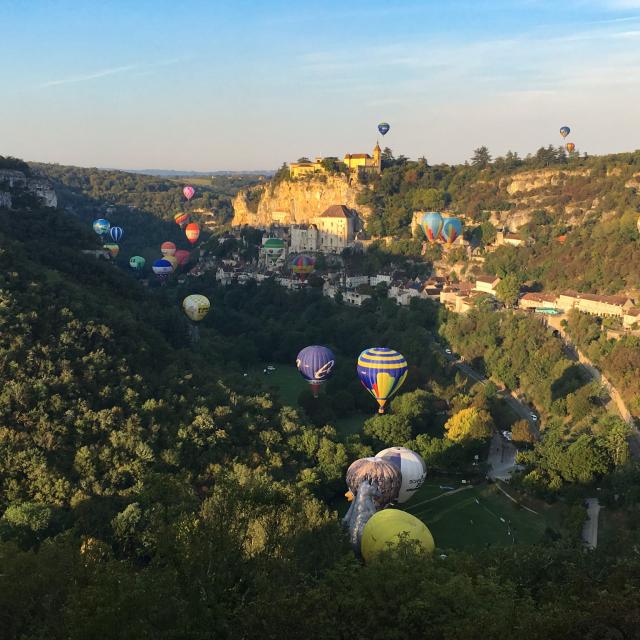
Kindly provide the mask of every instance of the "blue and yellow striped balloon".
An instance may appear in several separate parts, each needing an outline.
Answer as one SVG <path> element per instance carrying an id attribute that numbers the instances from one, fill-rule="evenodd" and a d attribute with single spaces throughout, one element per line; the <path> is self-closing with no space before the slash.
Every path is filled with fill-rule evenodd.
<path id="1" fill-rule="evenodd" d="M 357 372 L 361 382 L 377 401 L 379 405 L 379 413 L 383 414 L 387 400 L 397 392 L 404 382 L 407 376 L 408 367 L 407 362 L 403 355 L 394 350 L 383 347 L 373 347 L 364 351 L 359 355 L 357 365 Z"/>

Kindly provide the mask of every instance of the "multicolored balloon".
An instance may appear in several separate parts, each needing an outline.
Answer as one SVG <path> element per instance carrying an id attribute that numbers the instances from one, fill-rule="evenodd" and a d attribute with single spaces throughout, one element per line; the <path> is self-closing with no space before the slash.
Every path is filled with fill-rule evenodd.
<path id="1" fill-rule="evenodd" d="M 123 230 L 120 226 L 115 226 L 110 229 L 109 233 L 112 240 L 116 243 L 120 242 L 122 238 L 123 234 Z"/>
<path id="2" fill-rule="evenodd" d="M 174 257 L 176 258 L 180 267 L 185 266 L 188 262 L 191 256 L 190 252 L 186 250 L 182 249 L 175 251 Z"/>
<path id="3" fill-rule="evenodd" d="M 181 228 L 189 222 L 190 218 L 190 214 L 187 212 L 177 212 L 174 216 L 174 220 L 176 224 L 178 224 Z"/>
<path id="4" fill-rule="evenodd" d="M 394 465 L 401 473 L 402 481 L 398 496 L 398 502 L 403 503 L 409 500 L 422 485 L 426 477 L 427 471 L 426 465 L 424 459 L 417 453 L 405 447 L 398 446 L 385 449 L 376 454 L 376 458 L 384 459 Z"/>
<path id="5" fill-rule="evenodd" d="M 161 249 L 162 256 L 173 255 L 176 253 L 176 244 L 170 241 L 166 241 L 161 244 L 160 250 Z"/>
<path id="6" fill-rule="evenodd" d="M 378 124 L 378 130 L 381 135 L 384 136 L 387 134 L 390 129 L 390 127 L 389 123 L 383 122 L 382 122 Z"/>
<path id="7" fill-rule="evenodd" d="M 93 229 L 97 234 L 102 236 L 108 232 L 110 228 L 110 222 L 103 218 L 93 221 Z"/>
<path id="8" fill-rule="evenodd" d="M 161 280 L 166 279 L 173 271 L 173 267 L 171 263 L 167 260 L 164 257 L 155 261 L 152 266 L 152 269 L 155 275 Z"/>
<path id="9" fill-rule="evenodd" d="M 361 541 L 361 554 L 365 562 L 369 562 L 381 552 L 386 551 L 398 544 L 402 540 L 407 540 L 416 543 L 423 552 L 431 554 L 435 549 L 435 544 L 432 534 L 426 525 L 416 517 L 402 510 L 389 508 L 377 512 L 369 519 L 363 529 Z"/>
<path id="10" fill-rule="evenodd" d="M 298 276 L 301 280 L 305 280 L 309 274 L 314 271 L 316 261 L 313 257 L 303 254 L 292 257 L 290 264 L 292 272 Z"/>
<path id="11" fill-rule="evenodd" d="M 573 153 L 575 149 L 575 144 L 572 142 L 570 142 L 566 144 L 566 149 L 569 153 Z"/>
<path id="12" fill-rule="evenodd" d="M 426 212 L 421 216 L 419 224 L 425 236 L 432 244 L 439 240 L 443 225 L 443 216 L 438 212 Z"/>
<path id="13" fill-rule="evenodd" d="M 451 245 L 462 233 L 462 223 L 459 218 L 452 217 L 448 218 L 443 218 L 443 223 L 441 233 L 442 240 L 447 244 Z"/>
<path id="14" fill-rule="evenodd" d="M 164 260 L 168 261 L 172 266 L 174 271 L 178 268 L 179 264 L 178 260 L 177 259 L 174 255 L 164 255 Z"/>
<path id="15" fill-rule="evenodd" d="M 190 185 L 186 185 L 183 189 L 183 193 L 186 199 L 189 201 L 192 199 L 195 194 L 195 189 L 194 187 Z"/>
<path id="16" fill-rule="evenodd" d="M 143 269 L 145 265 L 146 262 L 144 258 L 140 256 L 134 256 L 130 258 L 129 263 L 130 267 L 138 271 Z"/>
<path id="17" fill-rule="evenodd" d="M 185 229 L 185 234 L 188 240 L 191 244 L 195 244 L 199 238 L 200 232 L 200 226 L 196 223 L 189 223 Z"/>
<path id="18" fill-rule="evenodd" d="M 103 248 L 107 250 L 109 253 L 112 259 L 115 259 L 119 253 L 120 248 L 118 244 L 112 243 L 107 243 L 103 245 Z"/>
<path id="19" fill-rule="evenodd" d="M 362 384 L 377 401 L 379 405 L 379 413 L 383 414 L 387 402 L 398 390 L 402 385 L 407 377 L 408 367 L 407 362 L 403 355 L 394 350 L 383 347 L 374 347 L 364 351 L 359 355 L 357 363 L 357 373 Z"/>
<path id="20" fill-rule="evenodd" d="M 190 320 L 197 322 L 201 321 L 208 314 L 210 307 L 210 302 L 208 298 L 199 294 L 194 294 L 186 297 L 183 301 L 183 310 Z"/>
<path id="21" fill-rule="evenodd" d="M 373 499 L 377 508 L 381 508 L 396 500 L 400 489 L 402 480 L 400 471 L 392 464 L 380 458 L 368 457 L 354 461 L 349 467 L 346 476 L 346 482 L 353 498 L 355 498 L 363 482 L 376 483 L 380 493 Z"/>
<path id="22" fill-rule="evenodd" d="M 311 385 L 311 389 L 314 397 L 318 397 L 319 386 L 331 377 L 335 364 L 335 357 L 333 353 L 328 347 L 316 345 L 306 347 L 299 352 L 296 359 L 296 365 L 298 370 L 304 379 Z"/>
<path id="23" fill-rule="evenodd" d="M 570 127 L 566 126 L 562 126 L 560 129 L 560 135 L 564 138 L 566 138 L 570 133 Z"/>

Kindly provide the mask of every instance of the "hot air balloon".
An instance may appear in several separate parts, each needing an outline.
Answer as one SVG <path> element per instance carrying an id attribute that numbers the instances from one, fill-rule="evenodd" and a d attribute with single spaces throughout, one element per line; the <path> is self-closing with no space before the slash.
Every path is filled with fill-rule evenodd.
<path id="1" fill-rule="evenodd" d="M 459 237 L 462 232 L 462 223 L 459 218 L 452 217 L 450 218 L 443 218 L 443 223 L 441 233 L 441 237 L 445 243 L 451 245 Z"/>
<path id="2" fill-rule="evenodd" d="M 361 554 L 365 562 L 369 562 L 378 554 L 395 546 L 402 539 L 417 543 L 423 552 L 432 553 L 436 547 L 432 534 L 426 525 L 416 517 L 404 511 L 396 509 L 385 509 L 374 514 L 368 521 L 364 527 L 361 540 Z"/>
<path id="3" fill-rule="evenodd" d="M 571 142 L 570 142 L 566 144 L 566 149 L 569 153 L 573 153 L 575 149 L 575 144 Z"/>
<path id="4" fill-rule="evenodd" d="M 110 229 L 109 233 L 112 240 L 116 243 L 120 242 L 122 238 L 123 234 L 123 230 L 120 226 L 115 226 Z"/>
<path id="5" fill-rule="evenodd" d="M 433 243 L 439 240 L 443 224 L 443 216 L 438 212 L 426 212 L 421 216 L 419 224 L 429 242 Z"/>
<path id="6" fill-rule="evenodd" d="M 384 136 L 387 134 L 390 129 L 390 125 L 386 122 L 382 122 L 378 124 L 378 130 L 381 135 Z"/>
<path id="7" fill-rule="evenodd" d="M 191 244 L 195 244 L 199 238 L 200 232 L 200 228 L 198 224 L 194 223 L 189 223 L 185 229 L 185 234 L 188 240 Z"/>
<path id="8" fill-rule="evenodd" d="M 192 199 L 195 194 L 195 189 L 194 187 L 190 185 L 186 185 L 183 189 L 183 193 L 186 199 L 189 201 Z"/>
<path id="9" fill-rule="evenodd" d="M 564 126 L 560 128 L 560 135 L 564 138 L 566 138 L 570 133 L 570 127 L 566 126 Z"/>
<path id="10" fill-rule="evenodd" d="M 177 259 L 174 255 L 166 255 L 162 258 L 167 261 L 172 265 L 174 271 L 178 268 L 179 264 L 178 260 Z"/>
<path id="11" fill-rule="evenodd" d="M 310 383 L 312 392 L 315 398 L 318 396 L 319 386 L 331 376 L 335 363 L 335 357 L 331 350 L 323 346 L 313 345 L 302 349 L 298 354 L 296 360 L 296 365 L 300 373 L 305 380 Z"/>
<path id="12" fill-rule="evenodd" d="M 161 243 L 161 252 L 163 256 L 171 255 L 172 257 L 176 252 L 176 245 L 172 242 L 168 241 Z"/>
<path id="13" fill-rule="evenodd" d="M 208 298 L 202 295 L 194 294 L 186 297 L 183 301 L 183 308 L 185 313 L 189 319 L 195 322 L 201 321 L 208 314 L 210 307 L 210 302 Z"/>
<path id="14" fill-rule="evenodd" d="M 97 234 L 102 236 L 108 232 L 110 228 L 110 222 L 103 218 L 93 221 L 93 229 Z"/>
<path id="15" fill-rule="evenodd" d="M 107 250 L 109 253 L 112 259 L 116 258 L 119 252 L 119 245 L 114 243 L 107 243 L 103 245 L 103 248 Z"/>
<path id="16" fill-rule="evenodd" d="M 138 271 L 143 269 L 145 265 L 145 261 L 146 262 L 144 258 L 140 256 L 134 256 L 130 258 L 129 263 L 130 267 Z"/>
<path id="17" fill-rule="evenodd" d="M 152 270 L 157 277 L 162 280 L 166 279 L 173 271 L 173 266 L 167 259 L 162 258 L 155 261 L 152 266 Z"/>
<path id="18" fill-rule="evenodd" d="M 190 258 L 190 252 L 186 250 L 180 249 L 175 252 L 174 256 L 177 260 L 180 267 L 185 266 L 188 262 Z"/>
<path id="19" fill-rule="evenodd" d="M 389 462 L 398 468 L 402 476 L 402 481 L 400 490 L 398 496 L 398 502 L 403 503 L 409 500 L 412 496 L 422 485 L 425 479 L 427 471 L 425 462 L 421 456 L 415 452 L 405 447 L 392 447 L 383 450 L 376 454 L 376 458 L 380 458 Z"/>
<path id="20" fill-rule="evenodd" d="M 294 256 L 290 263 L 292 272 L 298 276 L 301 280 L 305 280 L 310 273 L 314 271 L 316 259 L 312 257 L 304 254 Z"/>
<path id="21" fill-rule="evenodd" d="M 380 493 L 373 498 L 377 508 L 381 508 L 396 500 L 401 486 L 402 479 L 400 470 L 389 462 L 380 458 L 368 457 L 355 460 L 347 470 L 346 479 L 349 490 L 354 497 L 357 495 L 360 486 L 363 482 L 376 483 Z"/>
<path id="22" fill-rule="evenodd" d="M 385 404 L 391 396 L 395 394 L 405 381 L 408 369 L 407 362 L 403 355 L 391 349 L 383 347 L 374 347 L 364 351 L 359 355 L 357 363 L 357 372 L 361 382 L 377 401 L 379 405 L 379 413 L 384 413 Z"/>
<path id="23" fill-rule="evenodd" d="M 177 212 L 174 216 L 174 220 L 181 228 L 189 222 L 190 218 L 190 214 L 187 212 Z"/>

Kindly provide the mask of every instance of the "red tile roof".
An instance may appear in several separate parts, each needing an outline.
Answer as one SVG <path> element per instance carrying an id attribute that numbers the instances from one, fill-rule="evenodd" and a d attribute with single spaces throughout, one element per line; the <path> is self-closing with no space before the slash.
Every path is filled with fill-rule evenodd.
<path id="1" fill-rule="evenodd" d="M 354 215 L 349 208 L 342 204 L 340 205 L 332 205 L 323 212 L 320 217 L 327 218 L 352 218 Z"/>

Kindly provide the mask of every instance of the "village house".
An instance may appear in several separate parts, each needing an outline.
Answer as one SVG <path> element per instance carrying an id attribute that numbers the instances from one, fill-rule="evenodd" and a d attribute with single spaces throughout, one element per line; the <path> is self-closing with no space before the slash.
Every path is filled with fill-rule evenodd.
<path id="1" fill-rule="evenodd" d="M 573 291 L 564 291 L 558 296 L 557 303 L 557 307 L 563 311 L 567 311 L 574 308 L 585 313 L 602 317 L 618 317 L 622 318 L 625 312 L 634 306 L 632 300 L 625 296 L 609 296 L 575 292 Z"/>
<path id="2" fill-rule="evenodd" d="M 360 176 L 364 174 L 381 174 L 382 150 L 377 142 L 373 150 L 373 156 L 366 153 L 345 154 L 342 161 L 346 166 L 350 173 Z M 330 161 L 337 162 L 339 158 L 333 157 L 316 157 L 313 161 L 305 159 L 290 164 L 289 169 L 291 178 L 299 178 L 309 176 L 315 174 L 321 174 L 326 173 L 325 165 L 325 161 Z"/>
<path id="3" fill-rule="evenodd" d="M 536 309 L 540 308 L 553 309 L 557 309 L 557 296 L 553 294 L 540 293 L 536 292 L 529 292 L 522 296 L 519 301 L 519 307 L 523 309 Z"/>
<path id="4" fill-rule="evenodd" d="M 497 232 L 496 237 L 495 243 L 497 246 L 508 245 L 518 247 L 526 244 L 526 239 L 521 235 L 502 230 Z"/>
<path id="5" fill-rule="evenodd" d="M 385 274 L 379 274 L 370 277 L 370 285 L 374 287 L 379 284 L 384 283 L 388 285 L 391 283 L 392 279 L 391 275 Z"/>
<path id="6" fill-rule="evenodd" d="M 638 328 L 640 324 L 640 308 L 632 308 L 624 312 L 623 318 L 623 328 L 628 329 Z"/>
<path id="7" fill-rule="evenodd" d="M 474 291 L 485 293 L 495 296 L 496 294 L 496 289 L 501 280 L 498 276 L 486 275 L 478 275 L 475 282 Z"/>
<path id="8" fill-rule="evenodd" d="M 354 289 L 361 285 L 365 284 L 369 284 L 369 277 L 365 275 L 359 275 L 357 276 L 347 276 L 344 281 L 345 287 L 349 289 Z"/>
<path id="9" fill-rule="evenodd" d="M 343 292 L 343 299 L 346 303 L 351 304 L 355 306 L 360 306 L 367 300 L 371 298 L 371 296 L 366 294 L 362 294 L 355 292 L 351 291 Z"/>
<path id="10" fill-rule="evenodd" d="M 302 224 L 298 225 L 292 225 L 290 229 L 290 251 L 294 253 L 299 252 L 314 252 L 318 251 L 318 227 L 314 224 Z"/>

